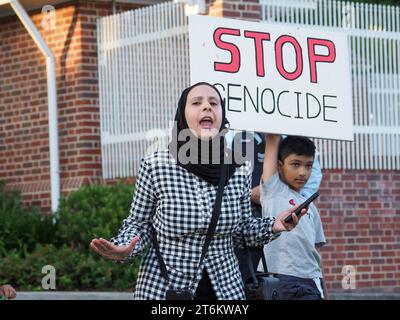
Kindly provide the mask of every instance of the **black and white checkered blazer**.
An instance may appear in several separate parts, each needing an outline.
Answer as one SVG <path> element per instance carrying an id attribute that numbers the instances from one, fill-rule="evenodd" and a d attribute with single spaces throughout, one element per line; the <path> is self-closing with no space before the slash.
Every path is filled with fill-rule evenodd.
<path id="1" fill-rule="evenodd" d="M 178 165 L 167 149 L 156 152 L 142 160 L 137 180 L 136 189 L 129 216 L 124 221 L 116 237 L 110 240 L 117 245 L 127 245 L 134 236 L 139 236 L 140 240 L 127 261 L 144 252 L 134 295 L 135 299 L 164 299 L 168 286 L 161 274 L 158 261 L 151 240 L 152 227 L 156 230 L 162 256 L 165 261 L 171 282 L 171 288 L 182 289 L 188 287 L 194 277 L 194 291 L 201 278 L 203 266 L 207 269 L 213 288 L 218 299 L 245 299 L 243 285 L 237 259 L 234 253 L 234 246 L 242 242 L 242 232 L 250 246 L 257 246 L 267 243 L 277 237 L 272 232 L 274 218 L 256 218 L 251 215 L 250 203 L 251 187 L 251 164 L 247 162 L 237 169 L 225 188 L 221 208 L 221 212 L 215 234 L 202 267 L 196 272 L 216 196 L 217 187 L 210 184 Z M 149 250 L 144 250 L 147 245 L 151 245 Z"/>

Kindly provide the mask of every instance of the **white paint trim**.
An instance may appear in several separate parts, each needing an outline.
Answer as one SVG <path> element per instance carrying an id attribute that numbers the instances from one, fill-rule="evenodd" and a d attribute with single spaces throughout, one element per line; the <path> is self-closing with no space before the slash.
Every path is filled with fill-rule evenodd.
<path id="1" fill-rule="evenodd" d="M 18 17 L 40 50 L 46 57 L 47 76 L 48 96 L 49 128 L 50 163 L 51 193 L 51 208 L 53 213 L 58 209 L 60 194 L 60 185 L 59 162 L 58 128 L 57 105 L 56 76 L 55 58 L 52 52 L 24 9 L 21 5 L 18 0 L 10 0 L 9 2 Z"/>

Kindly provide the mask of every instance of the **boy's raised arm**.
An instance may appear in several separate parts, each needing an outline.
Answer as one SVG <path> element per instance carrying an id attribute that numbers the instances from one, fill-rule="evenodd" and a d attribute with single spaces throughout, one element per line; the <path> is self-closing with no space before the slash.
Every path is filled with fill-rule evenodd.
<path id="1" fill-rule="evenodd" d="M 262 180 L 264 184 L 276 173 L 277 169 L 278 156 L 278 152 L 280 140 L 280 135 L 274 134 L 265 134 L 265 150 L 263 168 Z"/>

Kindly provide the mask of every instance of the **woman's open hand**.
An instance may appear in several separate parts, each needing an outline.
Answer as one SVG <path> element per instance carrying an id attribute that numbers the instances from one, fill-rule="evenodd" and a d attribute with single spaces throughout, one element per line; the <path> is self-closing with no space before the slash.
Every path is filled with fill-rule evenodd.
<path id="1" fill-rule="evenodd" d="M 102 238 L 98 239 L 93 239 L 90 244 L 90 247 L 97 253 L 102 256 L 111 260 L 119 261 L 123 260 L 130 255 L 139 239 L 139 237 L 134 237 L 129 245 L 121 246 L 117 246 L 110 242 Z"/>

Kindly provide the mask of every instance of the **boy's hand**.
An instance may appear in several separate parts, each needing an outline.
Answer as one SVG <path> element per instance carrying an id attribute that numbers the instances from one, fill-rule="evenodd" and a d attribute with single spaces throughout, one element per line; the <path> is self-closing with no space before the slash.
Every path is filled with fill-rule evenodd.
<path id="1" fill-rule="evenodd" d="M 279 143 L 280 139 L 280 135 L 279 134 L 265 133 L 265 137 L 266 141 L 276 142 L 277 140 Z"/>
<path id="2" fill-rule="evenodd" d="M 300 217 L 296 217 L 298 216 L 293 212 L 301 205 L 299 204 L 295 206 L 294 207 L 287 210 L 278 215 L 275 222 L 273 226 L 273 233 L 278 233 L 284 231 L 289 231 L 293 229 L 299 222 L 299 221 L 303 215 L 307 212 L 308 208 L 304 208 L 301 212 L 301 213 Z M 292 222 L 287 224 L 284 220 L 290 215 L 292 215 Z"/>
<path id="3" fill-rule="evenodd" d="M 251 197 L 251 201 L 256 204 L 260 205 L 260 188 L 261 187 L 257 186 L 252 189 Z"/>
<path id="4" fill-rule="evenodd" d="M 5 284 L 7 285 L 0 286 L 0 296 L 3 296 L 7 299 L 14 299 L 16 296 L 16 291 L 11 285 Z"/>

